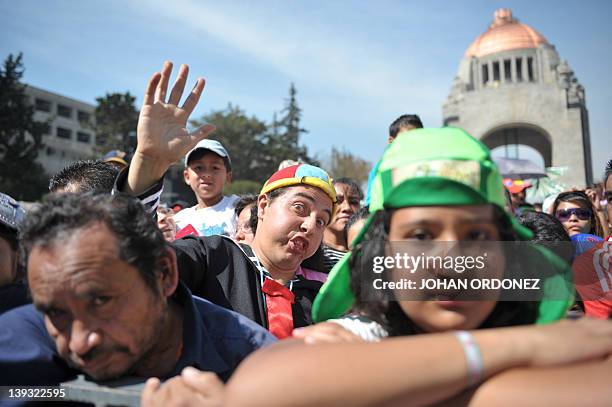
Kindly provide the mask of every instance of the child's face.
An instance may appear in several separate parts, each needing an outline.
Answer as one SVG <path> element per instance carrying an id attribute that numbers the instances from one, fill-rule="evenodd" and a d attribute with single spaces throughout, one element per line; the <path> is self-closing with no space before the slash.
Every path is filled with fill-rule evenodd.
<path id="1" fill-rule="evenodd" d="M 490 241 L 500 240 L 499 230 L 493 219 L 493 209 L 487 205 L 480 206 L 444 207 L 409 207 L 396 210 L 392 213 L 389 235 L 389 241 L 410 240 L 447 242 Z M 422 291 L 423 301 L 398 301 L 401 308 L 414 322 L 427 332 L 438 332 L 461 329 L 472 329 L 478 327 L 494 309 L 496 302 L 491 300 L 469 301 L 462 301 Z"/>
<path id="2" fill-rule="evenodd" d="M 194 159 L 189 162 L 188 166 L 184 171 L 184 177 L 185 183 L 189 185 L 196 195 L 199 203 L 201 202 L 208 203 L 219 199 L 222 195 L 223 188 L 226 182 L 231 182 L 231 172 L 227 171 L 223 158 L 212 152 L 208 152 L 198 159 Z"/>

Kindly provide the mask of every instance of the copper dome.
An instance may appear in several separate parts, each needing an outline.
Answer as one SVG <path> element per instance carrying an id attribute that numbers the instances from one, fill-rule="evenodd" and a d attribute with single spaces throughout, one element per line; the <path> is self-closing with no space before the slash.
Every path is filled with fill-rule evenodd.
<path id="1" fill-rule="evenodd" d="M 510 9 L 497 9 L 494 14 L 494 20 L 489 27 L 487 31 L 480 35 L 470 46 L 464 54 L 468 57 L 479 57 L 490 54 L 509 50 L 531 48 L 536 48 L 541 44 L 547 43 L 546 39 L 534 29 L 525 24 L 520 23 L 513 17 Z"/>

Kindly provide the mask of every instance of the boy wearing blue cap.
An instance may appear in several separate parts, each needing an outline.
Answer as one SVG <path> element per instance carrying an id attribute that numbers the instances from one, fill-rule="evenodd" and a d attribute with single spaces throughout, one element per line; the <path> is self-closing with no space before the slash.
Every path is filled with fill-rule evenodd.
<path id="1" fill-rule="evenodd" d="M 194 206 L 180 211 L 174 218 L 179 230 L 191 225 L 200 236 L 220 235 L 233 236 L 236 222 L 234 208 L 239 198 L 235 195 L 223 196 L 223 188 L 225 184 L 231 182 L 231 161 L 228 153 L 221 143 L 215 140 L 203 139 L 185 156 L 184 182 L 191 188 L 195 195 L 198 203 Z"/>

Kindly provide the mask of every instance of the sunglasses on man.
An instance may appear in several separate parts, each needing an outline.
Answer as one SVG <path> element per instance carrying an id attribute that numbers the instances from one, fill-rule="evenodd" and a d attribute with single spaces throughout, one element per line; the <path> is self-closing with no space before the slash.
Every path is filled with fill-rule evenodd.
<path id="1" fill-rule="evenodd" d="M 573 214 L 580 220 L 584 221 L 590 219 L 592 214 L 591 210 L 584 208 L 571 208 L 567 209 L 563 209 L 557 210 L 556 214 L 556 218 L 560 220 L 561 222 L 565 222 L 570 219 Z"/>

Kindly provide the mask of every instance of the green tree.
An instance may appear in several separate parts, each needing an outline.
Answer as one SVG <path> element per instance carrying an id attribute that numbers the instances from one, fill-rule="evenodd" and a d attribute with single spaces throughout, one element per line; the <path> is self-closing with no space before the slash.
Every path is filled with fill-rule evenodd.
<path id="1" fill-rule="evenodd" d="M 329 168 L 330 175 L 334 178 L 341 178 L 346 177 L 354 179 L 361 185 L 365 184 L 367 182 L 369 173 L 371 169 L 371 163 L 354 155 L 345 149 L 339 149 L 335 147 L 332 147 L 327 168 Z"/>
<path id="2" fill-rule="evenodd" d="M 20 82 L 24 71 L 22 60 L 22 53 L 15 57 L 11 53 L 7 58 L 0 69 L 0 192 L 8 194 L 18 200 L 34 201 L 39 199 L 47 189 L 48 178 L 42 166 L 35 161 L 38 155 L 39 150 L 43 147 L 42 136 L 48 124 L 34 121 L 34 109 L 25 93 L 26 86 Z"/>
<path id="3" fill-rule="evenodd" d="M 199 120 L 193 120 L 189 123 L 194 127 L 200 126 L 204 123 L 210 123 L 215 125 L 217 129 L 211 137 L 222 143 L 231 156 L 233 177 L 234 181 L 243 180 L 248 180 L 262 183 L 269 175 L 262 169 L 262 152 L 266 149 L 264 142 L 267 130 L 267 124 L 254 116 L 249 117 L 239 107 L 228 104 L 226 109 L 212 112 L 204 116 Z"/>
<path id="4" fill-rule="evenodd" d="M 297 90 L 292 82 L 289 89 L 289 96 L 285 101 L 285 106 L 281 111 L 282 117 L 278 120 L 275 113 L 266 142 L 266 150 L 267 154 L 264 158 L 265 165 L 268 170 L 273 172 L 277 168 L 278 164 L 284 160 L 289 159 L 306 162 L 317 165 L 317 161 L 313 158 L 309 156 L 306 147 L 300 145 L 300 136 L 308 132 L 306 129 L 302 128 L 300 124 L 302 113 L 297 101 Z"/>
<path id="5" fill-rule="evenodd" d="M 137 126 L 139 112 L 135 106 L 135 97 L 128 92 L 124 94 L 118 93 L 107 94 L 103 97 L 96 98 L 97 105 L 95 111 L 95 126 L 97 150 L 101 153 L 105 153 L 111 150 L 118 149 L 130 154 L 134 151 L 136 144 L 136 139 L 135 134 Z"/>

